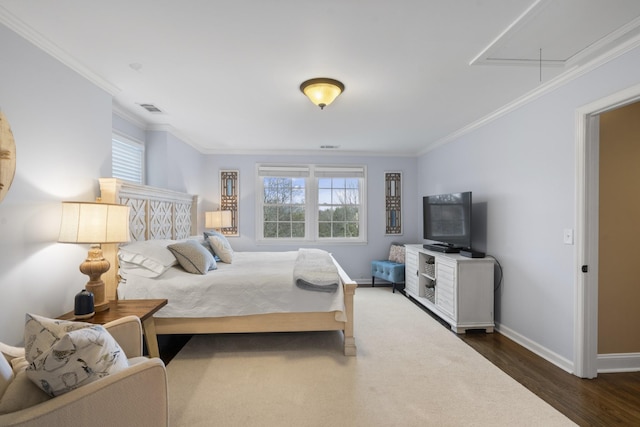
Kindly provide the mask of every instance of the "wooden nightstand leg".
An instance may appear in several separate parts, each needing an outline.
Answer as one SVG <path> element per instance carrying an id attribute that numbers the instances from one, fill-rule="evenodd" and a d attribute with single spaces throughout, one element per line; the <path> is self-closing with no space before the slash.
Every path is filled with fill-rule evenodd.
<path id="1" fill-rule="evenodd" d="M 160 357 L 158 344 L 156 332 L 155 327 L 155 322 L 153 316 L 151 316 L 143 321 L 142 324 L 144 332 L 145 343 L 146 343 L 150 358 L 151 357 Z"/>

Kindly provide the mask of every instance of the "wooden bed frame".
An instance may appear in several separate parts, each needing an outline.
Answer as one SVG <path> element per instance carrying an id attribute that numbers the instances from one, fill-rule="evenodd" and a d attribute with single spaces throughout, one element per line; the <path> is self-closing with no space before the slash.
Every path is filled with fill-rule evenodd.
<path id="1" fill-rule="evenodd" d="M 205 318 L 171 318 L 155 317 L 156 333 L 161 334 L 247 333 L 254 332 L 289 332 L 339 330 L 344 333 L 344 355 L 355 356 L 357 351 L 354 337 L 353 304 L 356 285 L 334 258 L 344 290 L 344 301 L 347 320 L 343 322 L 335 320 L 335 312 L 315 312 L 277 313 L 257 315 Z M 159 239 L 183 239 L 197 234 L 197 197 L 184 193 L 129 183 L 115 178 L 100 178 L 101 202 L 122 204 L 130 207 L 130 229 L 132 241 Z M 117 245 L 106 243 L 103 247 L 104 256 L 112 266 L 103 278 L 106 285 L 106 295 L 109 300 L 117 299 L 118 272 Z"/>

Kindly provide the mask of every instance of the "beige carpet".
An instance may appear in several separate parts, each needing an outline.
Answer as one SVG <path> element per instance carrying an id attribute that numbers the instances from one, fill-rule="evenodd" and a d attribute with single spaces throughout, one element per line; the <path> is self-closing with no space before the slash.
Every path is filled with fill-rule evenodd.
<path id="1" fill-rule="evenodd" d="M 390 288 L 358 288 L 355 299 L 355 336 L 358 349 L 357 358 L 342 356 L 341 336 L 338 332 L 214 335 L 194 336 L 168 366 L 171 426 L 190 426 L 555 426 L 574 425 L 568 419 L 501 371 L 399 293 L 392 294 Z"/>

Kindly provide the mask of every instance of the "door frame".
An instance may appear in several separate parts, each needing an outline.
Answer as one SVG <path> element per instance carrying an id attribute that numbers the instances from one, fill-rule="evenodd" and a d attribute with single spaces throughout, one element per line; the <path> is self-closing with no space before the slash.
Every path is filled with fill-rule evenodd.
<path id="1" fill-rule="evenodd" d="M 583 378 L 593 378 L 597 377 L 598 363 L 597 343 L 598 335 L 598 247 L 599 173 L 599 114 L 636 102 L 640 99 L 640 84 L 638 84 L 583 106 L 576 110 L 576 227 L 576 256 L 577 262 L 576 274 L 574 338 L 574 374 Z M 588 272 L 582 272 L 582 266 L 588 266 Z"/>

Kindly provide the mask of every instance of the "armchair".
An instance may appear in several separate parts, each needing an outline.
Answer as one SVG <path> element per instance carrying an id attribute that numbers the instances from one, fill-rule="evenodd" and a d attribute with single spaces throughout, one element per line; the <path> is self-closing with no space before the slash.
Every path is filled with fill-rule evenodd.
<path id="1" fill-rule="evenodd" d="M 0 426 L 39 426 L 46 427 L 55 425 L 74 426 L 147 426 L 152 427 L 168 425 L 168 390 L 165 366 L 161 359 L 142 357 L 142 331 L 140 320 L 134 316 L 128 316 L 104 325 L 128 357 L 129 367 L 115 374 L 110 375 L 51 399 L 25 376 L 26 362 L 14 365 L 13 372 L 7 362 L 24 356 L 24 349 L 10 346 L 0 343 L 0 350 L 2 354 L 0 362 Z"/>
<path id="2" fill-rule="evenodd" d="M 403 244 L 397 243 L 392 243 L 390 250 L 389 256 L 387 260 L 375 260 L 371 262 L 372 286 L 373 288 L 375 285 L 375 278 L 377 277 L 392 283 L 392 292 L 395 293 L 397 284 L 405 282 L 405 249 Z"/>

